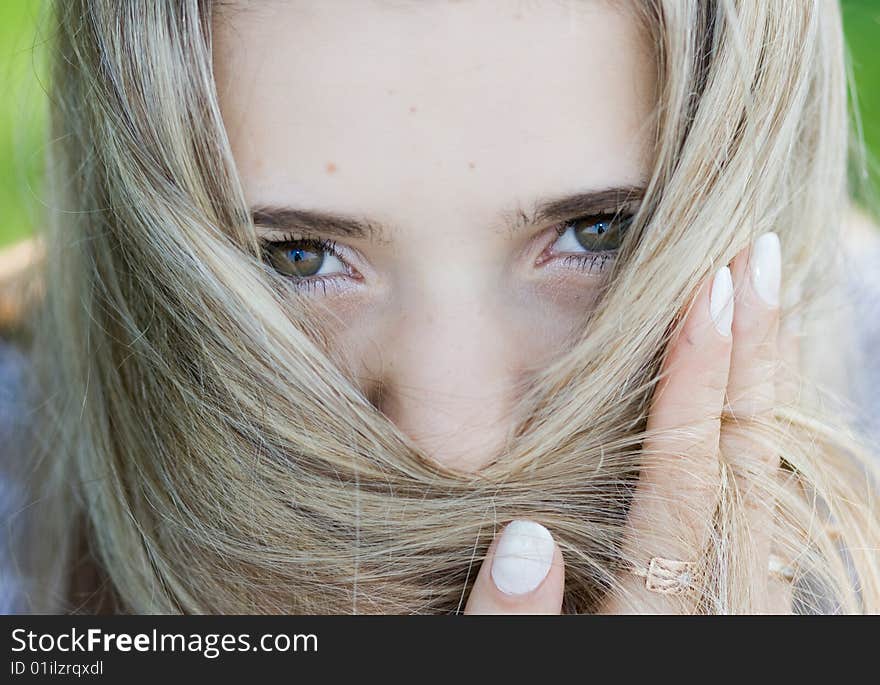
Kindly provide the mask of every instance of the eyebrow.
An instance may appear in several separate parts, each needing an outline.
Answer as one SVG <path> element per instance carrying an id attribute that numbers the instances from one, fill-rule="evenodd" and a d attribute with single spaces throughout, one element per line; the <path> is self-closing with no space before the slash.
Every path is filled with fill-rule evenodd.
<path id="1" fill-rule="evenodd" d="M 645 188 L 641 186 L 621 186 L 607 189 L 556 196 L 535 201 L 530 215 L 520 208 L 502 213 L 502 224 L 510 230 L 541 224 L 568 221 L 585 216 L 635 212 L 645 193 Z M 337 237 L 374 240 L 382 239 L 388 226 L 365 217 L 356 217 L 329 211 L 311 210 L 286 206 L 265 204 L 251 208 L 251 215 L 254 226 L 268 231 L 290 233 L 304 232 Z"/>

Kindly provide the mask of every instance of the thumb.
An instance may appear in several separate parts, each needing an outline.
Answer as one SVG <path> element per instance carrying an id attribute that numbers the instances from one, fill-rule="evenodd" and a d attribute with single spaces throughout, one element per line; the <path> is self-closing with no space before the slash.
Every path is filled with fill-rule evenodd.
<path id="1" fill-rule="evenodd" d="M 515 520 L 507 525 L 500 536 L 494 540 L 482 565 L 465 608 L 465 614 L 557 614 L 561 612 L 564 584 L 564 564 L 561 552 L 549 532 L 544 526 L 529 520 Z"/>

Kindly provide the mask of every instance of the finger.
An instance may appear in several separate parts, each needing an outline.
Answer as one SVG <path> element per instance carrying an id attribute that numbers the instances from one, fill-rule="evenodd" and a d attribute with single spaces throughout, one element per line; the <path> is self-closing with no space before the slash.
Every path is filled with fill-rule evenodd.
<path id="1" fill-rule="evenodd" d="M 751 248 L 746 248 L 735 257 L 731 267 L 736 293 L 728 400 L 721 432 L 721 453 L 732 469 L 736 486 L 744 507 L 747 530 L 747 568 L 751 605 L 757 611 L 769 611 L 769 563 L 775 516 L 776 501 L 772 495 L 779 482 L 779 456 L 767 440 L 763 440 L 758 421 L 771 423 L 775 406 L 775 377 L 778 364 L 777 342 L 781 261 L 779 239 L 775 233 L 766 233 L 758 238 Z"/>
<path id="2" fill-rule="evenodd" d="M 735 289 L 735 313 L 733 321 L 733 344 L 728 392 L 728 410 L 732 418 L 745 420 L 769 416 L 774 409 L 775 395 L 775 375 L 778 364 L 777 335 L 779 319 L 779 294 L 781 278 L 781 247 L 776 233 L 766 233 L 759 237 L 751 248 L 744 248 L 733 260 L 731 268 Z"/>
<path id="3" fill-rule="evenodd" d="M 800 396 L 800 364 L 801 358 L 800 345 L 802 318 L 802 290 L 796 285 L 786 297 L 787 310 L 785 316 L 780 323 L 777 345 L 779 358 L 779 363 L 776 376 L 776 394 L 777 406 L 781 404 L 787 406 L 795 404 Z"/>
<path id="4" fill-rule="evenodd" d="M 731 274 L 727 267 L 723 267 L 702 284 L 680 330 L 670 344 L 651 406 L 647 427 L 649 437 L 643 447 L 640 475 L 629 516 L 629 535 L 623 551 L 637 567 L 647 567 L 651 558 L 656 557 L 681 561 L 694 561 L 700 554 L 712 524 L 720 486 L 719 438 L 720 420 L 728 377 L 732 339 L 731 328 L 734 306 Z M 650 592 L 645 583 L 624 578 L 620 582 L 651 608 L 666 611 L 672 608 L 662 597 Z M 615 612 L 624 608 L 616 605 Z"/>
<path id="5" fill-rule="evenodd" d="M 796 285 L 790 288 L 786 300 L 785 315 L 781 320 L 778 332 L 777 345 L 779 361 L 775 378 L 776 382 L 776 406 L 789 406 L 796 405 L 800 396 L 800 343 L 802 314 L 802 290 Z M 768 614 L 791 614 L 794 608 L 792 580 L 771 574 L 768 589 L 769 601 Z M 774 526 L 774 535 L 771 547 L 771 555 L 775 554 L 783 565 L 788 565 L 798 552 L 781 543 L 776 534 L 777 526 Z M 800 498 L 799 486 L 794 476 L 780 469 L 778 479 L 785 496 L 796 500 Z"/>
<path id="6" fill-rule="evenodd" d="M 635 511 L 642 526 L 635 526 L 635 532 L 649 544 L 654 533 L 665 531 L 691 532 L 688 542 L 695 544 L 701 543 L 714 507 L 720 481 L 718 455 L 720 417 L 728 375 L 732 337 L 730 328 L 733 316 L 732 281 L 729 269 L 724 267 L 702 287 L 682 329 L 673 341 L 661 372 L 661 379 L 653 399 L 647 426 L 648 433 L 653 436 L 644 445 L 641 477 L 636 494 Z M 656 554 L 668 556 L 673 550 L 667 548 L 651 550 Z"/>
<path id="7" fill-rule="evenodd" d="M 465 608 L 465 614 L 561 614 L 564 585 L 564 565 L 561 553 L 548 530 L 544 526 L 528 520 L 517 520 L 508 524 L 500 537 L 494 540 L 481 567 Z"/>

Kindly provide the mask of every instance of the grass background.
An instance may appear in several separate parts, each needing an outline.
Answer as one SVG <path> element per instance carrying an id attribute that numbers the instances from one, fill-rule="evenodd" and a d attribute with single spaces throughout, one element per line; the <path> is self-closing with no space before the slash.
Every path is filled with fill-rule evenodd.
<path id="1" fill-rule="evenodd" d="M 0 248 L 28 236 L 40 215 L 42 192 L 41 173 L 43 166 L 46 97 L 43 88 L 45 81 L 45 56 L 41 46 L 44 40 L 40 30 L 45 10 L 42 0 L 0 0 Z M 859 198 L 867 204 L 872 188 L 880 188 L 880 76 L 880 0 L 841 0 L 845 27 L 857 95 L 857 107 L 869 156 L 870 182 L 858 191 Z"/>

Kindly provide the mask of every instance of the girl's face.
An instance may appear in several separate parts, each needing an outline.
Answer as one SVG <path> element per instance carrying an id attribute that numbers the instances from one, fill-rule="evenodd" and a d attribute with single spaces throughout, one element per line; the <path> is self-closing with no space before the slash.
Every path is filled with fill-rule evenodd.
<path id="1" fill-rule="evenodd" d="M 353 362 L 380 409 L 426 452 L 453 469 L 474 470 L 492 459 L 510 428 L 518 381 L 560 352 L 590 312 L 649 171 L 656 78 L 653 54 L 633 11 L 626 3 L 595 0 L 552 2 L 469 0 L 294 0 L 223 4 L 215 16 L 214 64 L 224 122 L 268 262 L 329 311 L 327 325 L 336 351 Z"/>

